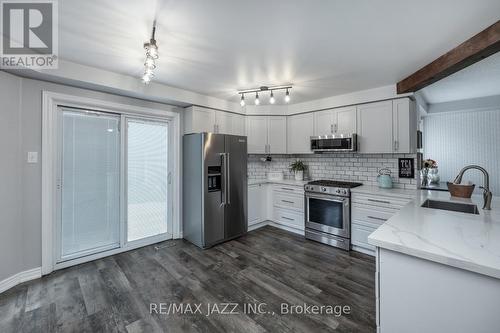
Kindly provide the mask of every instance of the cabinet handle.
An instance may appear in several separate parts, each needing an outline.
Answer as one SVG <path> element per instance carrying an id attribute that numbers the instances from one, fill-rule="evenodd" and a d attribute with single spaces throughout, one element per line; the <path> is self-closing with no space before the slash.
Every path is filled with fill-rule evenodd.
<path id="1" fill-rule="evenodd" d="M 294 191 L 295 190 L 291 188 L 287 188 L 281 187 L 281 189 L 290 191 Z"/>
<path id="2" fill-rule="evenodd" d="M 397 140 L 395 140 L 394 143 L 394 150 L 397 151 L 398 151 L 399 147 L 399 144 Z"/>
<path id="3" fill-rule="evenodd" d="M 282 202 L 289 203 L 293 204 L 294 202 L 293 201 L 285 200 L 281 200 Z"/>
<path id="4" fill-rule="evenodd" d="M 338 131 L 338 124 L 334 124 L 334 130 L 336 134 Z"/>
<path id="5" fill-rule="evenodd" d="M 294 221 L 294 219 L 282 216 L 281 217 L 281 218 L 286 220 L 293 221 Z"/>
<path id="6" fill-rule="evenodd" d="M 331 130 L 332 135 L 334 132 L 334 126 L 335 125 L 331 124 L 330 128 Z"/>
<path id="7" fill-rule="evenodd" d="M 371 216 L 367 216 L 368 218 L 381 221 L 387 221 L 387 219 L 377 217 Z"/>
<path id="8" fill-rule="evenodd" d="M 387 201 L 372 199 L 368 198 L 367 200 L 373 202 L 388 204 L 391 204 L 391 202 Z"/>

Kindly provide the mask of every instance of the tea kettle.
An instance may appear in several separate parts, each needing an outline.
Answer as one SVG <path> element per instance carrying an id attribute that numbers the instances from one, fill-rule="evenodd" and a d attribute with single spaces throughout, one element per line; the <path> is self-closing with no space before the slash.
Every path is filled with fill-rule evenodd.
<path id="1" fill-rule="evenodd" d="M 393 186 L 393 184 L 391 176 L 390 177 L 391 172 L 389 169 L 385 168 L 379 170 L 379 174 L 377 177 L 378 186 L 381 188 L 392 188 Z"/>

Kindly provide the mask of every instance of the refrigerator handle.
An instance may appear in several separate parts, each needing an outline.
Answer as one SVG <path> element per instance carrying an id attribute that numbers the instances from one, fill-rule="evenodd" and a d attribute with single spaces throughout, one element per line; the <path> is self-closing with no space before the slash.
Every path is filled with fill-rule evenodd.
<path id="1" fill-rule="evenodd" d="M 222 206 L 226 205 L 226 198 L 227 194 L 226 183 L 227 183 L 226 178 L 226 164 L 227 166 L 226 157 L 226 153 L 220 153 L 221 161 L 221 174 L 222 172 L 221 178 L 222 182 L 221 191 L 221 202 L 220 206 Z"/>
<path id="2" fill-rule="evenodd" d="M 230 153 L 226 153 L 226 175 L 227 179 L 226 186 L 226 203 L 228 206 L 231 202 L 230 201 L 230 181 L 231 183 L 230 174 Z"/>

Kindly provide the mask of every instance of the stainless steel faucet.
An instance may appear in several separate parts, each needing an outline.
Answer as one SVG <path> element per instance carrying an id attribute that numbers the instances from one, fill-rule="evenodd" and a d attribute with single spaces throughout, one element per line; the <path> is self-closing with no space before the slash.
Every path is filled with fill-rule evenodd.
<path id="1" fill-rule="evenodd" d="M 483 189 L 483 196 L 484 202 L 483 209 L 487 210 L 491 210 L 492 193 L 489 188 L 489 175 L 487 171 L 482 167 L 477 165 L 468 165 L 461 170 L 457 176 L 454 181 L 455 184 L 460 184 L 462 180 L 463 175 L 467 170 L 472 169 L 476 169 L 482 172 L 484 177 L 483 178 L 483 186 L 480 186 L 481 189 Z"/>

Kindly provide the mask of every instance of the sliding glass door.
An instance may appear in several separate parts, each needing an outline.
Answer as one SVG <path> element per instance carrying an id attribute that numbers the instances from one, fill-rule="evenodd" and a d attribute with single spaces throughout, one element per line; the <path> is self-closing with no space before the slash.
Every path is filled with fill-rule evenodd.
<path id="1" fill-rule="evenodd" d="M 63 109 L 60 122 L 62 126 L 60 145 L 61 162 L 60 179 L 58 186 L 61 190 L 60 197 L 61 201 L 58 255 L 60 261 L 120 247 L 120 117 L 116 115 Z"/>
<path id="2" fill-rule="evenodd" d="M 127 241 L 131 242 L 167 233 L 169 211 L 167 194 L 168 190 L 168 123 L 134 118 L 127 118 L 127 222 Z"/>
<path id="3" fill-rule="evenodd" d="M 59 166 L 58 197 L 59 204 L 56 237 L 56 262 L 60 263 L 99 254 L 111 254 L 136 246 L 140 246 L 171 238 L 171 232 L 169 227 L 171 207 L 169 191 L 169 125 L 168 121 L 86 110 L 67 108 L 60 108 L 58 115 Z"/>

